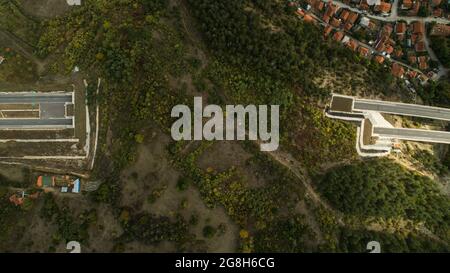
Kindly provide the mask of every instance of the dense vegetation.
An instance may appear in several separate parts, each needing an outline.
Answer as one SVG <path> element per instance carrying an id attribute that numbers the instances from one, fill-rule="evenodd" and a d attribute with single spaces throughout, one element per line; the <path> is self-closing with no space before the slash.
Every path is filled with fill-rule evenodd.
<path id="1" fill-rule="evenodd" d="M 444 66 L 445 67 L 450 67 L 450 38 L 441 36 L 430 36 L 431 44 L 431 46 L 433 50 L 437 56 Z"/>
<path id="2" fill-rule="evenodd" d="M 447 196 L 441 194 L 435 183 L 428 178 L 407 170 L 391 161 L 382 159 L 365 161 L 354 165 L 343 166 L 327 173 L 319 185 L 320 189 L 333 206 L 348 214 L 363 217 L 400 218 L 424 223 L 426 227 L 440 235 L 448 240 L 450 201 Z"/>
<path id="3" fill-rule="evenodd" d="M 208 48 L 202 48 L 202 41 L 193 41 L 179 7 L 171 7 L 167 0 L 86 0 L 66 16 L 44 21 L 38 27 L 33 23 L 23 28 L 42 31 L 36 46 L 38 56 L 43 57 L 55 54 L 62 64 L 54 65 L 56 72 L 67 75 L 77 65 L 89 80 L 99 77 L 105 79 L 102 95 L 87 94 L 90 101 L 98 100 L 102 108 L 101 148 L 93 177 L 104 181 L 98 190 L 89 194 L 91 201 L 108 204 L 123 231 L 115 243 L 114 251 L 123 251 L 126 243 L 137 241 L 147 245 L 156 245 L 164 241 L 174 243 L 179 251 L 193 250 L 186 245 L 193 241 L 187 221 L 179 215 L 156 215 L 120 207 L 123 183 L 121 176 L 123 170 L 136 159 L 136 146 L 145 142 L 144 128 L 154 121 L 166 134 L 171 125 L 170 110 L 176 103 L 190 104 L 192 92 L 208 95 L 208 102 L 220 104 L 281 104 L 282 148 L 288 150 L 311 172 L 320 172 L 322 164 L 354 158 L 355 129 L 349 124 L 328 119 L 323 116 L 321 99 L 327 98 L 329 91 L 319 87 L 313 80 L 326 70 L 351 72 L 355 69 L 369 69 L 372 73 L 366 81 L 387 95 L 396 83 L 384 67 L 362 60 L 340 45 L 323 39 L 321 30 L 315 26 L 302 23 L 282 1 L 234 0 L 225 1 L 191 0 L 181 4 L 196 18 L 197 26 Z M 251 142 L 242 145 L 251 156 L 243 167 L 252 168 L 265 182 L 263 186 L 251 187 L 239 168 L 232 167 L 224 171 L 204 170 L 198 166 L 197 159 L 215 143 L 201 141 L 195 149 L 186 151 L 187 142 L 170 143 L 168 149 L 173 163 L 183 174 L 177 185 L 179 191 L 186 190 L 190 184 L 195 185 L 207 207 L 222 206 L 239 229 L 240 251 L 247 252 L 365 251 L 365 243 L 374 238 L 389 241 L 386 251 L 420 251 L 424 249 L 439 249 L 418 237 L 369 233 L 365 231 L 341 228 L 330 211 L 314 207 L 314 217 L 320 227 L 324 243 L 317 247 L 314 243 L 319 238 L 295 207 L 305 199 L 303 183 L 286 168 L 258 150 Z M 335 208 L 354 217 L 406 218 L 423 223 L 442 238 L 448 239 L 448 199 L 439 194 L 432 181 L 405 170 L 391 162 L 374 160 L 329 171 L 319 185 L 319 189 Z M 40 216 L 55 227 L 51 250 L 68 239 L 89 243 L 89 230 L 97 221 L 97 211 L 93 209 L 76 214 L 51 194 L 43 196 Z M 5 195 L 1 195 L 0 236 L 9 232 L 6 223 L 21 215 L 22 211 L 8 203 Z M 205 225 L 202 231 L 203 238 L 211 239 L 224 228 Z M 437 85 L 436 97 L 440 102 L 447 98 L 448 86 Z M 160 193 L 155 191 L 145 202 L 156 203 Z M 1 0 L 2 7 L 18 8 Z M 178 84 L 182 77 L 193 84 Z M 207 55 L 201 58 L 200 49 Z"/>

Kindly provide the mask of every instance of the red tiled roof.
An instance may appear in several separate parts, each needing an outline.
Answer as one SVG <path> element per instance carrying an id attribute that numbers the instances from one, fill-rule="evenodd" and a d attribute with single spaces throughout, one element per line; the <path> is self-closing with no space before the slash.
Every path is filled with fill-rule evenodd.
<path id="1" fill-rule="evenodd" d="M 415 55 L 412 55 L 408 57 L 408 61 L 412 64 L 415 64 L 417 61 L 417 59 Z"/>
<path id="2" fill-rule="evenodd" d="M 416 34 L 423 34 L 425 31 L 424 24 L 418 21 L 413 23 L 413 33 Z"/>
<path id="3" fill-rule="evenodd" d="M 397 63 L 393 63 L 391 70 L 392 75 L 396 76 L 394 77 L 399 77 L 399 78 L 403 76 L 404 72 L 404 68 L 400 65 Z"/>
<path id="4" fill-rule="evenodd" d="M 334 33 L 333 38 L 334 40 L 339 42 L 340 41 L 341 41 L 344 35 L 345 34 L 341 31 L 338 31 Z"/>
<path id="5" fill-rule="evenodd" d="M 358 48 L 359 55 L 360 54 L 362 56 L 367 56 L 369 52 L 369 49 L 365 47 L 361 46 Z"/>
<path id="6" fill-rule="evenodd" d="M 425 44 L 423 41 L 419 41 L 421 42 L 416 43 L 415 47 L 415 51 L 418 52 L 422 52 L 426 51 Z"/>
<path id="7" fill-rule="evenodd" d="M 355 23 L 358 18 L 359 14 L 358 16 L 358 13 L 354 12 L 351 12 L 348 18 L 347 22 L 349 22 L 353 24 Z"/>
<path id="8" fill-rule="evenodd" d="M 424 70 L 428 68 L 427 57 L 425 56 L 420 56 L 419 58 L 418 56 L 419 68 L 422 70 Z"/>
<path id="9" fill-rule="evenodd" d="M 350 29 L 354 26 L 349 22 L 347 22 L 344 27 L 345 30 L 350 31 Z"/>
<path id="10" fill-rule="evenodd" d="M 340 15 L 340 18 L 345 21 L 346 21 L 350 14 L 348 10 L 343 10 Z"/>
<path id="11" fill-rule="evenodd" d="M 337 18 L 333 17 L 330 22 L 330 26 L 331 25 L 336 28 L 338 28 L 341 24 L 341 23 Z"/>
<path id="12" fill-rule="evenodd" d="M 322 11 L 324 7 L 324 2 L 320 1 L 318 1 L 316 8 L 317 10 Z"/>
<path id="13" fill-rule="evenodd" d="M 396 32 L 397 34 L 401 34 L 405 33 L 406 29 L 406 23 L 404 22 L 398 22 L 396 25 Z"/>
<path id="14" fill-rule="evenodd" d="M 375 6 L 375 10 L 378 11 L 385 13 L 388 13 L 391 9 L 391 4 L 386 2 L 380 2 L 380 5 Z"/>
<path id="15" fill-rule="evenodd" d="M 411 78 L 415 78 L 417 75 L 417 71 L 413 70 L 411 70 L 408 72 L 408 76 Z"/>
<path id="16" fill-rule="evenodd" d="M 303 19 L 304 19 L 304 21 L 309 23 L 312 22 L 313 22 L 313 17 L 307 14 L 306 14 Z"/>
<path id="17" fill-rule="evenodd" d="M 402 6 L 406 9 L 408 9 L 412 7 L 412 1 L 410 0 L 403 0 Z"/>
<path id="18" fill-rule="evenodd" d="M 392 54 L 392 53 L 394 50 L 394 48 L 390 45 L 388 45 L 385 50 L 386 53 L 388 54 Z"/>
<path id="19" fill-rule="evenodd" d="M 392 33 L 393 29 L 392 25 L 390 24 L 385 24 L 382 29 L 382 32 L 387 35 L 389 36 Z"/>
<path id="20" fill-rule="evenodd" d="M 358 42 L 357 44 L 356 40 L 352 39 L 351 38 L 347 44 L 347 47 L 354 51 L 356 51 L 358 46 Z"/>
<path id="21" fill-rule="evenodd" d="M 380 55 L 378 55 L 374 57 L 374 59 L 377 63 L 381 63 L 380 64 L 384 62 L 384 57 Z"/>
<path id="22" fill-rule="evenodd" d="M 331 32 L 333 28 L 331 27 L 333 26 L 327 25 L 324 30 L 324 36 L 327 37 Z"/>

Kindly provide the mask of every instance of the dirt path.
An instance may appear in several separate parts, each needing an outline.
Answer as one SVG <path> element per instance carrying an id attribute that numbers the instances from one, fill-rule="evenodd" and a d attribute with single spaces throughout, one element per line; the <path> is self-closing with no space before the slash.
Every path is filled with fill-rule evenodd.
<path id="1" fill-rule="evenodd" d="M 269 152 L 269 155 L 275 160 L 290 170 L 302 183 L 307 191 L 307 195 L 311 198 L 313 202 L 323 207 L 332 212 L 335 216 L 338 222 L 341 226 L 345 226 L 342 215 L 328 204 L 325 200 L 323 200 L 319 194 L 315 190 L 312 185 L 311 180 L 306 171 L 300 163 L 293 158 L 291 154 L 283 152 L 284 151 L 278 150 L 273 152 Z"/>

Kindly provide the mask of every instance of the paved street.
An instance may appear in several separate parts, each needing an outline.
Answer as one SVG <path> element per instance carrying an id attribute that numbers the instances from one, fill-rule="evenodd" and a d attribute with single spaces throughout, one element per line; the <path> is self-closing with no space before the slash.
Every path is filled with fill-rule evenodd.
<path id="1" fill-rule="evenodd" d="M 39 118 L 27 118 L 23 119 L 11 118 L 4 118 L 0 119 L 0 129 L 50 129 L 73 128 L 73 118 L 65 118 L 66 107 L 66 103 L 72 103 L 72 93 L 53 92 L 49 93 L 18 92 L 16 93 L 0 93 L 0 104 L 12 106 L 10 105 L 30 104 L 39 105 Z"/>
<path id="2" fill-rule="evenodd" d="M 24 103 L 22 104 L 31 103 L 61 103 L 72 102 L 72 95 L 67 93 L 54 93 L 46 95 L 41 93 L 16 93 L 18 94 L 10 93 L 0 93 L 0 104 L 19 103 Z"/>
<path id="3" fill-rule="evenodd" d="M 387 128 L 375 127 L 373 132 L 376 134 L 380 134 L 384 137 L 390 137 L 400 139 L 402 140 L 421 141 L 439 143 L 443 143 L 450 144 L 450 132 L 440 131 L 426 130 L 403 128 Z"/>
<path id="4" fill-rule="evenodd" d="M 65 128 L 72 125 L 73 120 L 71 118 L 65 119 L 66 118 L 62 119 L 0 119 L 0 128 L 14 128 L 16 129 L 38 127 L 39 129 L 54 128 L 60 127 Z"/>
<path id="5" fill-rule="evenodd" d="M 378 101 L 374 100 L 365 100 L 355 99 L 354 104 L 354 110 L 359 111 L 375 111 L 392 114 L 411 116 L 444 120 L 450 121 L 450 109 L 446 108 L 442 108 L 426 106 L 422 105 L 410 104 L 391 102 Z"/>

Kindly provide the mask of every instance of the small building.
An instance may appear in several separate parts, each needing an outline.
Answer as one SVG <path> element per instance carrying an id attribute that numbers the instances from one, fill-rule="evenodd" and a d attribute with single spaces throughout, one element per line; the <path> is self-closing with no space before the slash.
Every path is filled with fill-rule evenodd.
<path id="1" fill-rule="evenodd" d="M 405 22 L 397 22 L 396 27 L 396 34 L 405 34 L 406 30 L 406 26 L 407 27 Z"/>
<path id="2" fill-rule="evenodd" d="M 328 25 L 327 25 L 324 30 L 324 37 L 328 37 L 332 30 L 333 29 L 332 26 Z"/>
<path id="3" fill-rule="evenodd" d="M 385 59 L 384 57 L 380 55 L 376 55 L 374 58 L 374 61 L 380 64 L 381 64 L 383 63 Z"/>
<path id="4" fill-rule="evenodd" d="M 402 2 L 401 9 L 405 9 L 404 10 L 412 8 L 413 4 L 411 0 L 403 0 Z"/>
<path id="5" fill-rule="evenodd" d="M 413 29 L 413 33 L 415 34 L 419 34 L 423 35 L 425 32 L 425 28 L 423 23 L 418 21 L 417 21 L 412 24 Z"/>
<path id="6" fill-rule="evenodd" d="M 392 75 L 398 78 L 402 78 L 404 73 L 404 68 L 399 64 L 395 62 L 392 65 L 391 71 Z"/>
<path id="7" fill-rule="evenodd" d="M 425 56 L 420 56 L 419 58 L 418 56 L 419 69 L 424 70 L 428 69 L 428 58 Z"/>
<path id="8" fill-rule="evenodd" d="M 369 49 L 363 46 L 360 46 L 358 49 L 359 54 L 364 57 L 367 57 L 369 54 Z"/>
<path id="9" fill-rule="evenodd" d="M 416 43 L 415 47 L 415 51 L 418 52 L 425 52 L 426 50 L 425 43 L 423 41 L 419 41 L 421 42 Z"/>
<path id="10" fill-rule="evenodd" d="M 343 39 L 344 35 L 345 34 L 341 31 L 336 31 L 338 32 L 335 32 L 333 36 L 333 40 L 338 41 L 336 42 L 340 42 Z"/>
<path id="11" fill-rule="evenodd" d="M 79 179 L 71 176 L 65 175 L 61 176 L 39 176 L 36 184 L 38 188 L 42 188 L 45 190 L 59 189 L 61 192 L 66 193 L 79 193 L 80 191 L 81 184 Z"/>

